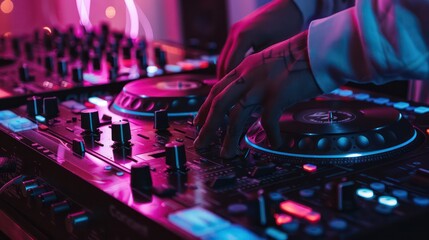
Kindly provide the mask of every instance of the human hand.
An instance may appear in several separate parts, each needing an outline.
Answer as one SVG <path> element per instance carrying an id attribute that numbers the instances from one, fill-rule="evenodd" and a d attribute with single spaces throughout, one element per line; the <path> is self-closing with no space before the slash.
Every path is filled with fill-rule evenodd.
<path id="1" fill-rule="evenodd" d="M 297 6 L 290 0 L 277 0 L 267 4 L 233 25 L 231 29 L 223 49 L 218 59 L 217 76 L 219 79 L 223 78 L 226 74 L 237 66 L 244 58 L 249 49 L 253 48 L 256 53 L 275 43 L 288 39 L 301 31 L 303 24 L 303 18 Z"/>
<path id="2" fill-rule="evenodd" d="M 279 127 L 279 119 L 284 109 L 300 101 L 322 94 L 310 70 L 307 47 L 307 30 L 290 39 L 272 46 L 260 52 L 247 57 L 240 65 L 229 73 L 221 80 L 213 86 L 206 100 L 200 109 L 194 121 L 195 125 L 202 126 L 194 145 L 197 150 L 208 148 L 216 136 L 216 132 L 223 120 L 225 115 L 229 110 L 229 123 L 220 154 L 224 158 L 231 158 L 241 154 L 238 145 L 243 132 L 245 123 L 257 106 L 262 106 L 261 123 L 268 136 L 271 148 L 275 149 L 281 146 L 282 142 Z"/>

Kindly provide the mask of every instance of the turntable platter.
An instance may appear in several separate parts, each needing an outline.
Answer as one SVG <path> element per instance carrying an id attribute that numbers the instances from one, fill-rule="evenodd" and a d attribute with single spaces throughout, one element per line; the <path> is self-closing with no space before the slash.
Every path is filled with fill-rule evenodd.
<path id="1" fill-rule="evenodd" d="M 404 150 L 412 145 L 418 137 L 418 131 L 395 109 L 374 104 L 357 101 L 310 101 L 295 105 L 281 116 L 279 124 L 284 144 L 280 149 L 271 149 L 267 137 L 259 121 L 251 126 L 245 137 L 246 144 L 261 154 L 268 154 L 277 158 L 298 162 L 315 162 L 321 164 L 334 164 L 364 162 L 382 159 L 386 156 L 390 156 Z"/>
<path id="2" fill-rule="evenodd" d="M 169 115 L 175 117 L 187 116 L 195 114 L 206 98 L 214 81 L 204 76 L 183 74 L 181 75 L 176 75 L 161 77 L 154 79 L 143 79 L 132 82 L 124 86 L 121 92 L 116 98 L 110 108 L 114 112 L 123 116 L 136 118 L 143 117 L 149 117 L 153 116 L 155 111 L 163 109 L 167 110 Z"/>

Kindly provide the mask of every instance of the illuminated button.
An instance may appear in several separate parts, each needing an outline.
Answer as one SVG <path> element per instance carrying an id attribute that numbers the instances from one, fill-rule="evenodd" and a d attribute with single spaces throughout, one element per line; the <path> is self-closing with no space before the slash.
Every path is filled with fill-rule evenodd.
<path id="1" fill-rule="evenodd" d="M 207 235 L 202 238 L 205 240 L 217 240 L 221 239 L 234 240 L 240 240 L 244 239 L 249 240 L 262 240 L 263 238 L 258 236 L 252 232 L 247 229 L 237 225 L 232 225 L 217 231 L 214 231 L 208 235 Z"/>
<path id="2" fill-rule="evenodd" d="M 4 111 L 0 111 L 0 121 L 3 120 L 11 119 L 14 118 L 19 117 L 16 114 L 11 111 L 7 110 L 2 110 Z"/>
<path id="3" fill-rule="evenodd" d="M 321 217 L 321 214 L 317 212 L 311 212 L 311 213 L 305 216 L 305 219 L 310 222 L 312 223 L 316 223 L 320 221 Z"/>
<path id="4" fill-rule="evenodd" d="M 364 93 L 361 93 L 354 95 L 354 98 L 358 100 L 366 100 L 371 96 L 368 94 Z"/>
<path id="5" fill-rule="evenodd" d="M 405 109 L 410 106 L 410 104 L 406 102 L 396 102 L 398 103 L 394 103 L 393 106 L 394 108 L 402 110 L 403 109 Z"/>
<path id="6" fill-rule="evenodd" d="M 269 195 L 270 200 L 275 201 L 279 201 L 283 200 L 283 198 L 282 194 L 281 194 L 277 192 L 270 192 Z"/>
<path id="7" fill-rule="evenodd" d="M 304 164 L 303 167 L 304 171 L 309 172 L 311 173 L 316 171 L 317 170 L 317 166 L 312 164 Z"/>
<path id="8" fill-rule="evenodd" d="M 45 122 L 46 120 L 46 118 L 40 115 L 36 115 L 35 118 L 38 122 Z"/>
<path id="9" fill-rule="evenodd" d="M 269 239 L 280 240 L 287 240 L 288 238 L 288 237 L 287 233 L 285 233 L 275 228 L 271 227 L 270 227 L 266 229 L 265 234 L 271 238 Z"/>
<path id="10" fill-rule="evenodd" d="M 189 209 L 181 210 L 172 214 L 168 215 L 168 220 L 176 226 L 197 237 L 201 237 L 210 233 L 214 233 L 226 227 L 230 226 L 230 222 L 229 222 L 209 211 L 203 208 L 199 207 L 195 207 Z M 244 234 L 244 236 L 252 233 L 244 229 L 240 228 L 235 228 L 231 230 L 230 229 L 230 233 L 236 232 L 236 235 Z M 218 232 L 216 236 L 220 237 L 228 233 L 224 233 Z M 229 239 L 227 238 L 208 238 L 211 239 Z M 245 239 L 250 239 L 248 238 L 242 238 Z"/>
<path id="11" fill-rule="evenodd" d="M 295 220 L 292 220 L 291 222 L 283 224 L 282 226 L 281 224 L 281 228 L 287 232 L 291 233 L 296 232 L 299 228 L 299 221 Z"/>
<path id="12" fill-rule="evenodd" d="M 116 175 L 119 176 L 123 176 L 124 174 L 124 172 L 120 171 L 116 172 Z"/>
<path id="13" fill-rule="evenodd" d="M 37 124 L 36 124 L 25 118 L 23 118 L 17 117 L 19 118 L 14 118 L 2 121 L 1 122 L 4 126 L 15 132 L 17 132 L 25 130 L 33 129 L 37 128 Z"/>
<path id="14" fill-rule="evenodd" d="M 91 103 L 98 106 L 103 107 L 108 105 L 108 102 L 106 100 L 96 97 L 91 97 L 87 100 Z"/>
<path id="15" fill-rule="evenodd" d="M 419 206 L 425 207 L 429 206 L 429 198 L 423 197 L 414 197 L 413 200 L 414 203 Z"/>
<path id="16" fill-rule="evenodd" d="M 104 170 L 108 171 L 112 170 L 112 166 L 108 165 L 104 167 Z"/>
<path id="17" fill-rule="evenodd" d="M 227 209 L 230 214 L 238 214 L 245 213 L 248 209 L 247 205 L 239 203 L 234 203 L 236 204 L 230 204 Z"/>
<path id="18" fill-rule="evenodd" d="M 338 93 L 338 95 L 345 97 L 347 97 L 353 95 L 353 91 L 349 90 L 340 90 Z"/>
<path id="19" fill-rule="evenodd" d="M 279 213 L 281 214 L 276 214 L 274 215 L 275 221 L 278 226 L 280 226 L 284 224 L 292 222 L 293 219 L 292 216 L 285 214 Z"/>
<path id="20" fill-rule="evenodd" d="M 305 233 L 313 237 L 317 237 L 322 235 L 323 233 L 323 227 L 320 225 L 310 225 L 308 226 L 304 229 Z"/>
<path id="21" fill-rule="evenodd" d="M 407 198 L 408 196 L 408 192 L 405 190 L 400 189 L 396 189 L 392 191 L 392 195 L 398 198 L 403 199 Z"/>
<path id="22" fill-rule="evenodd" d="M 338 230 L 342 230 L 346 229 L 348 224 L 347 223 L 345 220 L 339 219 L 334 219 L 329 222 L 329 226 L 333 229 Z"/>
<path id="23" fill-rule="evenodd" d="M 358 190 L 357 188 L 356 194 L 360 197 L 364 198 L 365 199 L 370 199 L 374 197 L 374 193 L 373 190 L 366 188 L 359 188 Z"/>
<path id="24" fill-rule="evenodd" d="M 421 107 L 416 107 L 414 110 L 415 113 L 420 114 L 424 114 L 428 112 L 429 112 L 429 107 L 419 106 Z"/>
<path id="25" fill-rule="evenodd" d="M 384 184 L 380 182 L 374 182 L 370 184 L 370 188 L 376 191 L 383 192 L 385 189 L 385 184 Z"/>
<path id="26" fill-rule="evenodd" d="M 303 189 L 299 191 L 300 196 L 303 197 L 308 198 L 313 197 L 315 193 L 314 189 Z"/>
<path id="27" fill-rule="evenodd" d="M 286 200 L 288 201 L 285 201 L 280 204 L 280 208 L 287 213 L 291 214 L 298 217 L 303 218 L 308 215 L 312 213 L 313 211 L 310 207 L 300 204 L 290 200 Z"/>
<path id="28" fill-rule="evenodd" d="M 386 206 L 390 207 L 394 207 L 398 205 L 398 202 L 396 198 L 391 196 L 381 196 L 378 198 L 378 202 L 383 205 Z"/>
<path id="29" fill-rule="evenodd" d="M 386 104 L 391 101 L 389 100 L 391 99 L 385 98 L 376 98 L 375 100 L 374 98 L 374 103 L 379 104 Z"/>

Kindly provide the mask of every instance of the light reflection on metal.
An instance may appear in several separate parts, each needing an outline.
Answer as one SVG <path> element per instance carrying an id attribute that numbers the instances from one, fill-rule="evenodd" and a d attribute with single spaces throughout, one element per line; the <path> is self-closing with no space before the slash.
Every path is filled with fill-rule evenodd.
<path id="1" fill-rule="evenodd" d="M 92 25 L 89 18 L 90 10 L 91 0 L 76 0 L 76 4 L 78 11 L 80 19 L 80 23 L 87 29 L 91 29 L 92 27 Z"/>
<path id="2" fill-rule="evenodd" d="M 124 0 L 130 19 L 130 27 L 126 29 L 129 29 L 128 36 L 129 36 L 134 39 L 138 37 L 139 29 L 139 18 L 134 0 Z"/>

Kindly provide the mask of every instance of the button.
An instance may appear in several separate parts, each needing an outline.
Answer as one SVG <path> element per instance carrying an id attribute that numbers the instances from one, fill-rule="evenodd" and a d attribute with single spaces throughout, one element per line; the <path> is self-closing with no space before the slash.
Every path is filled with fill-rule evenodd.
<path id="1" fill-rule="evenodd" d="M 389 100 L 391 99 L 385 98 L 376 98 L 375 100 L 374 98 L 374 103 L 379 104 L 386 104 L 391 101 Z"/>
<path id="2" fill-rule="evenodd" d="M 414 110 L 415 113 L 420 114 L 424 114 L 428 112 L 429 112 L 429 107 L 419 106 L 420 107 L 416 107 Z"/>
<path id="3" fill-rule="evenodd" d="M 281 225 L 289 223 L 293 221 L 293 220 L 292 216 L 285 214 L 279 213 L 281 214 L 274 214 L 274 218 L 276 223 L 276 225 L 281 226 Z"/>
<path id="4" fill-rule="evenodd" d="M 338 95 L 345 97 L 347 97 L 353 95 L 353 91 L 349 90 L 340 90 L 338 93 Z"/>
<path id="5" fill-rule="evenodd" d="M 265 230 L 265 234 L 271 239 L 278 240 L 287 240 L 288 238 L 288 237 L 287 233 L 285 233 L 275 228 L 271 227 L 270 227 Z"/>
<path id="6" fill-rule="evenodd" d="M 378 198 L 378 202 L 382 205 L 390 207 L 396 207 L 398 204 L 398 202 L 396 198 L 391 196 L 381 196 Z"/>
<path id="7" fill-rule="evenodd" d="M 403 199 L 407 198 L 408 196 L 408 192 L 405 190 L 400 189 L 396 189 L 392 191 L 392 195 L 398 198 Z"/>
<path id="8" fill-rule="evenodd" d="M 371 188 L 376 191 L 383 192 L 385 189 L 385 184 L 380 182 L 374 182 L 370 184 L 370 188 Z"/>
<path id="9" fill-rule="evenodd" d="M 124 174 L 124 172 L 120 171 L 116 172 L 116 175 L 119 176 L 123 176 Z"/>
<path id="10" fill-rule="evenodd" d="M 112 170 L 112 166 L 108 165 L 104 167 L 104 170 L 108 171 Z"/>
<path id="11" fill-rule="evenodd" d="M 314 237 L 321 236 L 323 233 L 323 227 L 320 225 L 310 225 L 308 226 L 304 229 L 305 233 L 309 235 Z"/>
<path id="12" fill-rule="evenodd" d="M 304 171 L 312 173 L 313 172 L 317 171 L 317 166 L 313 164 L 304 164 L 303 167 Z"/>
<path id="13" fill-rule="evenodd" d="M 298 221 L 296 220 L 292 220 L 291 222 L 287 223 L 281 225 L 281 228 L 287 232 L 291 233 L 295 232 L 299 229 L 299 225 L 300 225 Z"/>
<path id="14" fill-rule="evenodd" d="M 429 198 L 423 197 L 414 197 L 413 200 L 414 203 L 419 206 L 425 207 L 429 206 Z"/>
<path id="15" fill-rule="evenodd" d="M 230 214 L 240 214 L 245 213 L 248 209 L 247 205 L 240 203 L 236 203 L 234 204 L 230 204 L 227 209 Z"/>
<path id="16" fill-rule="evenodd" d="M 360 197 L 366 199 L 370 199 L 374 197 L 374 193 L 373 190 L 366 188 L 359 188 L 358 190 L 357 188 L 356 194 Z"/>
<path id="17" fill-rule="evenodd" d="M 316 223 L 320 221 L 321 218 L 321 214 L 317 212 L 312 211 L 314 212 L 312 212 L 305 216 L 305 219 L 310 222 L 312 223 Z"/>
<path id="18" fill-rule="evenodd" d="M 314 189 L 303 189 L 299 191 L 300 196 L 302 197 L 309 198 L 314 196 L 315 194 L 315 193 Z"/>
<path id="19" fill-rule="evenodd" d="M 16 114 L 9 110 L 2 110 L 4 111 L 0 111 L 0 121 L 14 118 L 19 117 Z"/>
<path id="20" fill-rule="evenodd" d="M 394 108 L 402 110 L 403 109 L 405 109 L 410 106 L 410 104 L 406 102 L 396 102 L 398 103 L 394 103 L 393 106 Z"/>
<path id="21" fill-rule="evenodd" d="M 329 221 L 329 225 L 332 229 L 337 230 L 342 230 L 346 229 L 348 225 L 346 221 L 342 219 L 338 219 L 338 218 L 336 219 L 331 219 L 333 220 Z"/>
<path id="22" fill-rule="evenodd" d="M 364 93 L 361 93 L 354 95 L 354 98 L 358 100 L 366 100 L 371 96 L 368 94 Z"/>
<path id="23" fill-rule="evenodd" d="M 14 118 L 2 121 L 0 121 L 2 125 L 3 125 L 11 130 L 15 132 L 17 132 L 25 130 L 33 129 L 37 128 L 37 124 L 34 123 L 29 120 L 29 119 L 18 117 L 19 118 Z"/>

